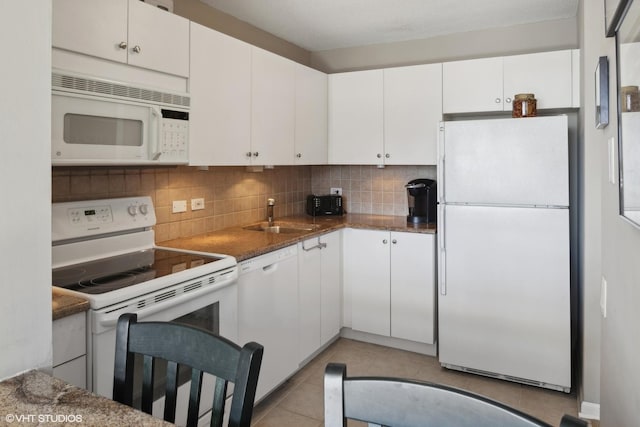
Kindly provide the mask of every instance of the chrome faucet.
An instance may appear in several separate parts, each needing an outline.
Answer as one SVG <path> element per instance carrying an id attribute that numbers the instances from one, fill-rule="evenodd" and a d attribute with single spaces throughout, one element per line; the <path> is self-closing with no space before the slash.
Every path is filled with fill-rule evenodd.
<path id="1" fill-rule="evenodd" d="M 274 211 L 275 199 L 271 198 L 267 198 L 267 216 L 268 226 L 272 228 L 274 221 Z"/>

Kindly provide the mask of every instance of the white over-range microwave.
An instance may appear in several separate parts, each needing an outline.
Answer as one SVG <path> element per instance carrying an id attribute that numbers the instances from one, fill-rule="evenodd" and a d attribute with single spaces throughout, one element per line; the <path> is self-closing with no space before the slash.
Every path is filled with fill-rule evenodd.
<path id="1" fill-rule="evenodd" d="M 51 147 L 52 165 L 172 165 L 188 163 L 189 127 L 189 109 L 190 99 L 187 94 L 168 93 L 152 89 L 133 86 L 125 83 L 54 70 L 52 74 L 52 121 L 51 125 L 52 139 Z"/>

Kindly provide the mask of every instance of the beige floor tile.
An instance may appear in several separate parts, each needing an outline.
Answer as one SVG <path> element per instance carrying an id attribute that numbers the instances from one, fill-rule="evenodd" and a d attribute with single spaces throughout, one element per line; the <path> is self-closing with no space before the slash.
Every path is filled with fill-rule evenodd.
<path id="1" fill-rule="evenodd" d="M 443 384 L 477 393 L 515 408 L 554 425 L 558 425 L 563 414 L 577 415 L 577 400 L 575 394 L 567 394 L 442 368 L 436 358 L 429 356 L 346 339 L 339 339 L 306 365 L 294 376 L 257 406 L 254 412 L 254 425 L 258 427 L 281 426 L 321 426 L 323 415 L 323 378 L 326 365 L 330 362 L 346 363 L 348 376 L 390 376 L 415 379 Z M 353 427 L 366 426 L 366 424 L 350 420 L 348 426 Z"/>

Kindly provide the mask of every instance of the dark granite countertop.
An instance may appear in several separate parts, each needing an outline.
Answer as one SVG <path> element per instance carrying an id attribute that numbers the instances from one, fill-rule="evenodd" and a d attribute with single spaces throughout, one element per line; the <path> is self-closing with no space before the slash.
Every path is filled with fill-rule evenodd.
<path id="1" fill-rule="evenodd" d="M 423 224 L 415 226 L 407 223 L 405 216 L 389 216 L 362 214 L 348 214 L 340 217 L 313 217 L 305 215 L 292 216 L 276 219 L 276 224 L 281 223 L 314 224 L 317 228 L 312 231 L 302 231 L 298 233 L 277 234 L 247 230 L 241 226 L 227 228 L 213 232 L 191 237 L 171 240 L 158 243 L 158 245 L 182 249 L 225 254 L 233 256 L 240 261 L 267 253 L 325 233 L 347 227 L 369 229 L 393 231 L 425 233 L 432 234 L 436 232 L 436 224 Z"/>
<path id="2" fill-rule="evenodd" d="M 33 370 L 0 382 L 0 425 L 39 426 L 81 426 L 85 427 L 92 426 L 100 427 L 107 426 L 169 426 L 173 425 L 125 405 L 68 384 L 61 380 L 39 371 Z"/>
<path id="3" fill-rule="evenodd" d="M 55 287 L 52 290 L 52 319 L 55 320 L 81 312 L 86 312 L 89 308 L 89 302 L 84 299 L 60 293 Z"/>

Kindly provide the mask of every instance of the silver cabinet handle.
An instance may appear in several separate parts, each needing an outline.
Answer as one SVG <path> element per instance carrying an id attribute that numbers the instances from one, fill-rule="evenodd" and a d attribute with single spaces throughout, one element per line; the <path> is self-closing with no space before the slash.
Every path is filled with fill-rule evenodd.
<path id="1" fill-rule="evenodd" d="M 383 244 L 387 244 L 388 242 L 388 240 L 387 239 L 383 239 Z"/>
<path id="2" fill-rule="evenodd" d="M 123 41 L 119 43 L 118 46 L 121 49 L 126 49 L 127 47 L 127 43 L 124 41 Z"/>
<path id="3" fill-rule="evenodd" d="M 397 240 L 395 239 L 393 239 L 392 242 L 393 244 L 397 244 Z"/>
<path id="4" fill-rule="evenodd" d="M 259 156 L 259 152 L 255 152 L 254 151 L 253 156 L 258 157 Z"/>
<path id="5" fill-rule="evenodd" d="M 508 98 L 505 99 L 506 104 L 507 103 L 511 103 L 512 101 L 512 99 L 508 97 Z"/>
<path id="6" fill-rule="evenodd" d="M 140 53 L 141 51 L 141 47 L 138 45 L 137 45 L 133 47 L 132 50 L 135 53 Z"/>
<path id="7" fill-rule="evenodd" d="M 385 158 L 390 158 L 390 154 L 387 153 L 385 156 Z"/>
<path id="8" fill-rule="evenodd" d="M 495 103 L 501 103 L 501 98 L 496 98 L 495 101 Z"/>
<path id="9" fill-rule="evenodd" d="M 377 155 L 377 158 L 382 158 L 382 156 L 379 152 Z"/>
<path id="10" fill-rule="evenodd" d="M 299 158 L 303 157 L 302 156 L 302 154 L 301 153 L 297 153 L 296 157 Z"/>
<path id="11" fill-rule="evenodd" d="M 246 157 L 251 157 L 252 155 L 252 153 L 250 152 L 246 152 Z"/>

